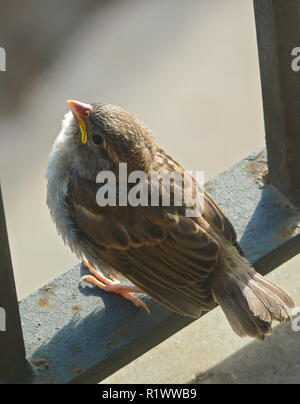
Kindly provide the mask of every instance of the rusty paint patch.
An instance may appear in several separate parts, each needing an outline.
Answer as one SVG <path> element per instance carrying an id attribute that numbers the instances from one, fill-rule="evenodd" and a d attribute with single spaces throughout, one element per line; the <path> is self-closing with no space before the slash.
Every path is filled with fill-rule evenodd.
<path id="1" fill-rule="evenodd" d="M 83 310 L 82 309 L 80 306 L 79 306 L 74 306 L 73 305 L 72 310 L 73 313 L 77 313 Z"/>
<path id="2" fill-rule="evenodd" d="M 50 303 L 49 299 L 45 298 L 41 298 L 38 303 L 41 307 L 48 308 L 52 307 L 51 303 Z"/>
<path id="3" fill-rule="evenodd" d="M 81 348 L 79 347 L 81 346 L 75 345 L 71 347 L 71 351 L 75 353 L 80 351 Z"/>
<path id="4" fill-rule="evenodd" d="M 263 158 L 261 157 L 249 163 L 249 168 L 254 179 L 259 188 L 264 188 L 270 181 L 268 174 L 268 170 L 266 162 L 267 161 Z"/>
<path id="5" fill-rule="evenodd" d="M 33 365 L 38 369 L 45 369 L 47 370 L 50 366 L 50 362 L 48 358 L 40 358 L 33 361 L 32 362 Z"/>
<path id="6" fill-rule="evenodd" d="M 256 172 L 260 170 L 260 169 L 259 165 L 255 162 L 251 162 L 250 165 L 250 167 L 251 171 Z"/>
<path id="7" fill-rule="evenodd" d="M 267 167 L 267 162 L 265 158 L 260 156 L 256 159 L 249 162 L 249 166 L 250 170 L 254 173 L 261 172 L 265 171 Z"/>
<path id="8" fill-rule="evenodd" d="M 257 184 L 259 188 L 264 188 L 268 183 L 269 185 L 270 181 L 268 174 L 268 170 L 266 169 L 260 174 L 256 174 L 258 175 L 254 176 L 256 184 Z"/>
<path id="9" fill-rule="evenodd" d="M 278 240 L 284 240 L 292 236 L 299 231 L 300 225 L 300 224 L 296 224 L 286 229 L 279 234 L 276 238 Z"/>
<path id="10" fill-rule="evenodd" d="M 287 238 L 293 234 L 293 231 L 291 229 L 287 229 L 285 230 L 280 234 L 278 238 L 280 239 L 284 239 Z"/>

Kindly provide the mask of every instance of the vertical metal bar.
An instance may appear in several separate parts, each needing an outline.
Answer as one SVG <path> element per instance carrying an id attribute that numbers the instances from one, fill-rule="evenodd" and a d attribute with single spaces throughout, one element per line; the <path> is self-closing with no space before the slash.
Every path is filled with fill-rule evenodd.
<path id="1" fill-rule="evenodd" d="M 300 207 L 300 71 L 294 68 L 296 66 L 295 55 L 296 48 L 300 46 L 300 0 L 254 0 L 254 5 L 257 35 L 264 113 L 267 150 L 268 154 L 269 178 L 272 183 L 296 205 Z"/>
<path id="2" fill-rule="evenodd" d="M 25 350 L 21 324 L 15 285 L 9 245 L 3 203 L 1 189 L 0 185 L 0 306 L 1 310 L 0 315 L 0 384 L 11 377 L 20 365 L 25 364 Z"/>

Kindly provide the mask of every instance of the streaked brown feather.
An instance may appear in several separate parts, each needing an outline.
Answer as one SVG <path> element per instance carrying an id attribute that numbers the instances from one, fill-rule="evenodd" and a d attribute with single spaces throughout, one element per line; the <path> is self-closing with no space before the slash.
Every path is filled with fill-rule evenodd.
<path id="1" fill-rule="evenodd" d="M 76 178 L 69 185 L 69 201 L 72 205 L 73 217 L 77 226 L 84 234 L 89 236 L 89 242 L 95 248 L 100 245 L 107 248 L 97 251 L 101 258 L 119 272 L 123 274 L 148 294 L 167 306 L 178 312 L 194 316 L 199 316 L 201 311 L 210 308 L 215 305 L 208 280 L 211 272 L 215 266 L 218 258 L 219 248 L 218 242 L 214 235 L 214 231 L 206 220 L 199 218 L 189 218 L 184 216 L 182 208 L 170 207 L 138 207 L 134 209 L 127 207 L 118 207 L 118 216 L 113 215 L 117 209 L 113 207 L 101 208 L 96 205 L 95 194 L 97 190 L 95 186 L 91 187 L 81 178 Z M 171 170 L 183 170 L 177 163 L 159 152 L 159 165 L 154 169 L 167 168 Z M 117 250 L 124 250 L 122 254 L 122 260 L 117 259 L 120 255 Z M 83 198 L 82 189 L 86 193 Z"/>
<path id="2" fill-rule="evenodd" d="M 236 240 L 236 233 L 230 222 L 214 201 L 205 192 L 202 216 L 193 218 L 185 217 L 185 208 L 172 206 L 144 207 L 97 207 L 95 195 L 97 191 L 97 186 L 82 178 L 74 178 L 69 185 L 68 200 L 74 221 L 79 230 L 101 259 L 142 289 L 146 293 L 173 311 L 197 318 L 203 310 L 209 310 L 219 303 L 234 331 L 241 336 L 247 335 L 263 340 L 265 335 L 270 333 L 272 320 L 288 321 L 289 317 L 285 305 L 292 307 L 293 301 L 284 291 L 251 270 L 241 256 L 242 252 Z M 177 163 L 159 149 L 152 169 L 159 170 L 165 169 L 183 171 Z M 225 262 L 227 254 L 226 249 L 233 249 L 227 257 L 233 257 L 231 262 Z M 160 203 L 164 191 L 160 188 Z"/>

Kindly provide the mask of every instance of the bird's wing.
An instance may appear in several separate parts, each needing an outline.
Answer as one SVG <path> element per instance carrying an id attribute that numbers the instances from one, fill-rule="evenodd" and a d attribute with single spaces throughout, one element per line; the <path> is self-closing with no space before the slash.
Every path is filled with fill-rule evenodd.
<path id="1" fill-rule="evenodd" d="M 204 198 L 202 216 L 209 225 L 220 235 L 233 244 L 237 244 L 236 239 L 236 233 L 233 226 L 221 209 L 217 204 L 207 193 L 202 190 L 200 186 L 193 177 L 190 177 L 190 181 L 193 182 L 193 186 L 203 193 Z M 157 157 L 158 165 L 157 170 L 159 171 L 162 169 L 167 167 L 167 171 L 179 171 L 184 172 L 183 168 L 171 157 L 164 152 L 163 150 L 159 149 L 157 153 Z M 189 176 L 185 178 L 189 180 Z"/>
<path id="2" fill-rule="evenodd" d="M 218 261 L 220 237 L 234 243 L 236 239 L 234 229 L 227 218 L 207 194 L 204 195 L 204 204 L 203 215 L 199 217 L 185 217 L 185 209 L 164 207 L 140 206 L 135 208 L 127 207 L 109 207 L 101 208 L 96 203 L 96 185 L 81 178 L 73 178 L 69 185 L 68 199 L 74 222 L 80 234 L 102 259 L 151 296 L 167 307 L 182 314 L 198 317 L 202 310 L 207 310 L 214 306 L 214 300 L 210 288 L 210 276 Z"/>
<path id="3" fill-rule="evenodd" d="M 195 180 L 192 176 L 191 181 L 193 182 L 193 186 L 196 186 L 198 190 L 203 193 L 204 199 L 202 214 L 202 216 L 209 225 L 215 230 L 217 234 L 223 237 L 233 245 L 243 257 L 244 253 L 237 241 L 237 236 L 234 228 L 230 221 L 221 209 L 217 204 L 207 193 L 203 191 L 198 183 L 197 184 Z M 159 149 L 157 153 L 158 157 L 157 161 L 159 162 L 161 167 L 168 167 L 168 171 L 175 170 L 179 170 L 183 171 L 182 167 L 170 156 L 166 154 L 163 150 Z M 158 170 L 161 168 L 159 166 Z"/>

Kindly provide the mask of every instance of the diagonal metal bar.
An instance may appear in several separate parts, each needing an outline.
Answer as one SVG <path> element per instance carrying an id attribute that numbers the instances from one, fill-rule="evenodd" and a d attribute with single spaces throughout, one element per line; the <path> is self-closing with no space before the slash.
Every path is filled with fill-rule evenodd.
<path id="1" fill-rule="evenodd" d="M 82 289 L 78 283 L 84 269 L 79 265 L 54 280 L 22 301 L 20 307 L 28 361 L 31 367 L 31 377 L 14 378 L 14 382 L 40 383 L 84 383 L 99 382 L 192 322 L 192 319 L 172 313 L 148 297 L 143 297 L 152 312 L 149 316 L 143 309 L 138 309 L 120 297 L 86 287 Z M 264 177 L 267 167 L 265 151 L 261 151 L 251 155 L 207 184 L 206 189 L 217 201 L 232 221 L 237 231 L 240 244 L 250 260 L 260 272 L 266 273 L 299 252 L 300 248 L 300 213 L 273 187 L 264 183 Z"/>
<path id="2" fill-rule="evenodd" d="M 23 367 L 25 360 L 25 350 L 22 331 L 18 304 L 15 285 L 8 240 L 4 210 L 1 189 L 0 185 L 0 384 L 10 377 L 14 377 L 14 373 L 18 371 L 19 367 Z"/>
<path id="3" fill-rule="evenodd" d="M 300 207 L 300 115 L 299 111 L 300 89 L 300 71 L 292 65 L 296 55 L 294 50 L 300 50 L 300 0 L 254 0 L 254 5 L 262 89 L 267 149 L 270 181 L 296 205 Z"/>

